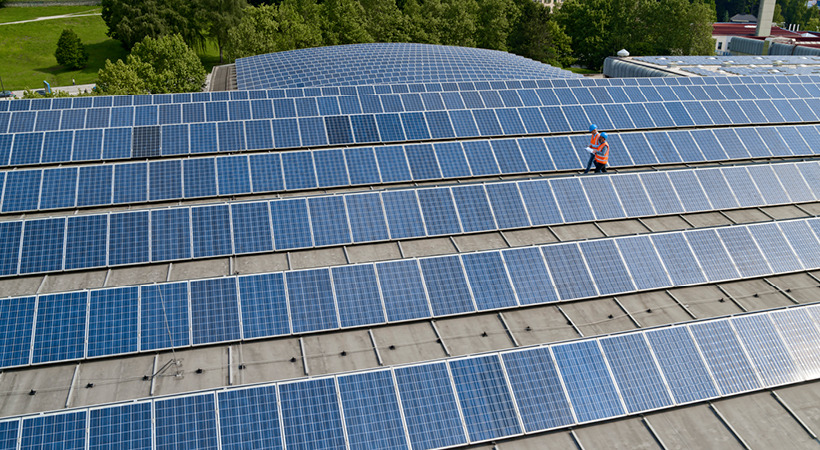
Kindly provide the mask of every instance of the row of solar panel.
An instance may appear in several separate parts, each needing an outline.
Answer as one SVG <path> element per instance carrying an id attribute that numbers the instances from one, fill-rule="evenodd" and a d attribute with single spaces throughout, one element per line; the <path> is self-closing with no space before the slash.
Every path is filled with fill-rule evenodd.
<path id="1" fill-rule="evenodd" d="M 638 60 L 663 65 L 669 64 L 671 62 L 683 65 L 721 65 L 726 62 L 737 64 L 757 65 L 766 64 L 770 65 L 775 62 L 787 64 L 804 65 L 816 65 L 820 64 L 820 58 L 814 56 L 794 55 L 725 55 L 721 56 L 640 56 L 634 58 Z"/>
<path id="2" fill-rule="evenodd" d="M 1 367 L 10 367 L 285 335 L 323 331 L 518 307 L 543 303 L 792 272 L 820 268 L 820 219 L 814 219 L 597 240 L 497 251 L 246 276 L 44 295 L 0 300 L 0 342 L 5 350 L 0 357 Z"/>
<path id="3" fill-rule="evenodd" d="M 236 388 L 18 418 L 0 422 L 0 447 L 30 449 L 46 444 L 63 449 L 103 449 L 114 443 L 134 449 L 218 448 L 315 449 L 432 449 L 486 441 L 633 414 L 818 378 L 820 371 L 820 307 L 808 306 L 628 333 L 608 337 L 403 366 L 243 388 Z"/>
<path id="4" fill-rule="evenodd" d="M 61 128 L 66 129 L 107 127 L 111 121 L 123 122 L 123 116 L 137 116 L 134 124 L 138 126 L 217 121 L 322 116 L 344 114 L 378 113 L 511 107 L 619 103 L 643 103 L 648 101 L 735 100 L 814 98 L 820 96 L 820 87 L 815 83 L 801 84 L 768 84 L 742 85 L 594 87 L 539 89 L 494 90 L 390 94 L 372 94 L 202 102 L 116 107 L 29 110 L 16 108 L 11 112 L 15 125 L 8 132 L 41 131 Z M 29 130 L 25 124 L 36 124 Z"/>
<path id="5" fill-rule="evenodd" d="M 242 121 L 120 128 L 53 131 L 0 135 L 0 166 L 12 166 L 73 161 L 87 161 L 250 150 L 452 139 L 492 136 L 506 136 L 587 131 L 590 123 L 596 123 L 601 130 L 620 130 L 723 125 L 815 122 L 820 119 L 812 112 L 812 108 L 820 109 L 820 99 L 726 101 L 614 104 L 600 105 L 464 110 Z"/>
<path id="6" fill-rule="evenodd" d="M 588 145 L 587 136 L 579 136 L 480 141 L 320 150 L 99 165 L 0 172 L 0 211 L 4 213 L 237 195 L 402 182 L 583 169 L 589 157 L 583 146 Z M 611 165 L 620 166 L 810 155 L 820 150 L 820 130 L 814 126 L 792 126 L 622 134 L 611 134 Z"/>
<path id="7" fill-rule="evenodd" d="M 490 91 L 439 93 L 312 97 L 279 99 L 247 100 L 103 108 L 0 112 L 0 133 L 15 133 L 92 128 L 165 125 L 187 123 L 235 121 L 345 115 L 477 109 L 606 104 L 622 105 L 635 103 L 725 100 L 774 100 L 781 103 L 789 99 L 815 100 L 809 104 L 816 107 L 820 93 L 820 84 L 794 85 L 770 85 L 643 87 L 615 87 Z"/>
<path id="8" fill-rule="evenodd" d="M 328 196 L 206 206 L 186 207 L 7 222 L 0 223 L 0 275 L 28 274 L 209 257 L 288 250 L 499 230 L 567 223 L 805 202 L 820 199 L 820 192 L 805 181 L 819 179 L 820 167 L 815 162 L 797 165 L 785 164 L 618 175 L 607 177 L 570 178 Z"/>
<path id="9" fill-rule="evenodd" d="M 766 95 L 765 91 L 753 86 L 772 84 L 820 84 L 820 76 L 756 76 L 752 77 L 713 78 L 693 77 L 623 78 L 588 78 L 574 79 L 490 81 L 447 83 L 347 86 L 288 89 L 227 91 L 171 94 L 77 97 L 30 99 L 22 99 L 11 102 L 0 102 L 0 111 L 10 111 L 80 109 L 125 106 L 156 105 L 198 102 L 219 102 L 223 101 L 334 96 L 357 96 L 362 97 L 371 95 L 471 91 L 488 91 L 545 89 L 575 87 L 639 86 L 705 86 L 708 93 L 716 92 L 710 86 L 735 85 L 746 85 L 758 95 Z M 741 87 L 740 91 L 726 90 L 730 97 L 747 91 Z M 619 98 L 617 91 L 611 91 L 616 93 L 613 98 Z M 784 88 L 786 93 L 791 92 Z"/>

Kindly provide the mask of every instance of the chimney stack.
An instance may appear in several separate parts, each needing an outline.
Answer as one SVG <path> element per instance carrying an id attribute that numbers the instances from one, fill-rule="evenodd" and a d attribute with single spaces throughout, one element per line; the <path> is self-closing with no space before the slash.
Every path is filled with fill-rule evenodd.
<path id="1" fill-rule="evenodd" d="M 776 1 L 774 0 L 761 0 L 758 13 L 758 21 L 755 35 L 761 37 L 767 37 L 771 35 L 772 20 Z"/>

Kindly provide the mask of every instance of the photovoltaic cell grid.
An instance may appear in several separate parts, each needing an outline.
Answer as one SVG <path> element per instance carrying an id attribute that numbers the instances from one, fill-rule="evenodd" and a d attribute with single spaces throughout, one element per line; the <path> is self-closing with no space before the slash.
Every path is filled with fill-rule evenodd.
<path id="1" fill-rule="evenodd" d="M 86 207 L 294 190 L 494 175 L 580 169 L 587 152 L 579 152 L 583 144 L 563 137 L 440 143 L 415 145 L 303 151 L 112 164 L 0 172 L 0 186 L 4 194 L 0 211 L 5 213 L 78 207 Z M 743 159 L 778 156 L 812 155 L 820 140 L 820 133 L 814 125 L 793 127 L 730 129 L 691 132 L 685 131 L 626 134 L 617 146 L 620 166 L 677 162 L 703 161 L 706 153 L 712 160 Z M 797 201 L 811 201 L 811 191 L 800 176 L 794 176 L 794 168 L 776 168 L 787 192 Z M 762 191 L 770 203 L 787 195 L 774 183 Z M 687 211 L 707 202 L 705 198 L 693 195 L 681 198 Z M 615 217 L 620 213 L 612 210 L 612 202 L 605 201 L 597 205 L 599 215 L 605 212 Z M 685 183 L 692 175 L 677 175 L 671 181 L 676 184 Z M 753 167 L 754 175 L 770 169 Z M 589 179 L 584 184 L 600 184 L 601 180 Z M 611 193 L 610 187 L 601 194 Z"/>
<path id="2" fill-rule="evenodd" d="M 552 105 L 533 101 L 527 106 L 491 109 L 480 103 L 472 109 L 390 112 L 378 108 L 374 114 L 363 111 L 359 105 L 337 112 L 335 108 L 322 115 L 276 118 L 271 114 L 264 114 L 253 120 L 226 121 L 229 117 L 219 117 L 214 120 L 176 124 L 163 124 L 153 121 L 146 126 L 129 120 L 109 123 L 107 127 L 80 129 L 70 128 L 59 130 L 44 126 L 37 128 L 33 111 L 0 112 L 0 132 L 9 134 L 0 134 L 0 166 L 18 166 L 42 163 L 123 159 L 251 150 L 435 140 L 451 138 L 505 136 L 586 131 L 590 123 L 598 122 L 602 128 L 623 130 L 718 125 L 754 124 L 762 125 L 816 121 L 816 115 L 812 111 L 820 108 L 820 85 L 814 97 L 800 98 L 729 100 L 693 100 L 624 104 L 608 103 L 600 105 Z M 261 102 L 273 102 L 277 100 L 255 100 Z"/>
<path id="3" fill-rule="evenodd" d="M 349 448 L 430 449 L 486 441 L 654 410 L 818 378 L 817 350 L 820 344 L 817 305 L 813 305 L 640 331 L 525 349 L 479 355 L 291 382 L 222 390 L 0 421 L 0 441 L 15 447 L 19 435 L 23 448 L 38 448 L 44 443 L 60 442 L 60 448 L 100 448 L 127 443 L 130 448 L 152 448 L 152 433 L 158 448 L 192 447 L 203 448 Z"/>
<path id="4" fill-rule="evenodd" d="M 616 175 L 590 178 L 555 178 L 548 180 L 495 183 L 491 184 L 340 195 L 211 206 L 172 208 L 52 219 L 0 223 L 0 236 L 6 245 L 0 249 L 0 275 L 10 275 L 239 254 L 453 234 L 617 218 L 794 203 L 817 199 L 809 184 L 820 171 L 816 162 L 710 169 L 696 169 Z M 752 229 L 772 252 L 784 247 L 764 227 Z M 784 271 L 800 266 L 794 257 L 778 260 Z M 691 243 L 697 252 L 703 246 L 710 247 L 704 235 Z M 721 279 L 719 274 L 706 270 L 710 280 Z M 728 278 L 730 266 L 717 264 Z M 609 281 L 626 280 L 622 273 Z"/>
<path id="5" fill-rule="evenodd" d="M 20 99 L 12 104 L 0 104 L 0 111 L 30 111 L 101 108 L 148 105 L 163 105 L 160 123 L 178 123 L 181 109 L 182 121 L 205 117 L 204 107 L 181 105 L 187 103 L 223 102 L 251 100 L 333 96 L 360 96 L 360 103 L 371 103 L 372 96 L 411 94 L 418 94 L 423 100 L 422 105 L 426 107 L 430 100 L 420 94 L 492 90 L 496 91 L 562 88 L 603 88 L 605 101 L 624 102 L 644 101 L 630 89 L 634 87 L 641 89 L 658 86 L 682 86 L 688 88 L 677 97 L 700 98 L 703 88 L 709 97 L 725 89 L 733 97 L 748 92 L 743 85 L 784 84 L 793 86 L 819 83 L 819 75 L 787 76 L 764 74 L 757 76 L 728 78 L 707 76 L 724 74 L 706 71 L 706 77 L 622 78 L 593 78 L 506 80 L 463 82 L 439 82 L 297 88 L 145 95 L 106 96 L 63 98 Z M 234 106 L 227 109 L 230 116 L 247 116 L 247 109 L 243 106 Z M 312 100 L 306 100 L 296 110 L 297 116 L 314 109 Z M 595 99 L 582 90 L 582 96 L 562 96 L 565 100 L 588 101 Z M 106 119 L 106 113 L 93 113 L 92 123 L 103 123 Z M 402 102 L 395 102 L 396 97 L 382 97 L 385 105 L 396 105 L 403 108 Z M 251 116 L 257 116 L 269 109 L 265 106 L 251 107 Z M 443 102 L 449 109 L 460 102 L 449 99 Z M 610 87 L 630 88 L 628 96 L 624 91 L 605 89 Z M 520 94 L 522 103 L 529 104 L 524 98 L 533 98 L 528 94 Z M 767 98 L 772 93 L 754 92 Z M 502 102 L 508 102 L 507 97 L 502 94 Z M 647 90 L 651 96 L 658 91 Z"/>
<path id="6" fill-rule="evenodd" d="M 321 47 L 280 52 L 236 59 L 237 84 L 240 90 L 254 89 L 367 84 L 418 83 L 440 81 L 448 82 L 507 79 L 575 78 L 577 74 L 504 52 L 481 49 L 405 43 L 376 43 Z"/>
<path id="7" fill-rule="evenodd" d="M 802 220 L 615 238 L 507 250 L 245 276 L 45 295 L 0 300 L 0 328 L 0 348 L 6 348 L 0 368 L 189 346 L 336 329 L 507 308 L 641 290 L 696 284 L 716 280 L 742 279 L 751 275 L 736 270 L 749 258 L 748 248 L 760 248 L 757 254 L 762 275 L 820 268 L 820 219 Z M 748 247 L 730 245 L 736 234 L 748 240 Z M 628 381 L 629 366 L 612 368 Z M 717 330 L 703 335 L 704 343 L 718 339 Z M 654 394 L 640 401 L 655 404 L 663 400 Z M 634 389 L 647 388 L 658 380 L 646 379 Z M 641 355 L 631 350 L 624 355 L 637 358 Z M 730 270 L 716 268 L 716 263 L 725 264 Z M 593 403 L 603 400 L 584 398 Z"/>

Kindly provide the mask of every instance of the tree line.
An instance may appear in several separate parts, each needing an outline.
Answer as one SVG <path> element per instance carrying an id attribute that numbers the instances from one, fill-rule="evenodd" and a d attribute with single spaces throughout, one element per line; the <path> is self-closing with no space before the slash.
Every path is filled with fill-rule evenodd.
<path id="1" fill-rule="evenodd" d="M 231 60 L 246 56 L 320 46 L 378 42 L 410 42 L 483 48 L 506 51 L 559 67 L 568 67 L 576 63 L 593 70 L 601 70 L 604 58 L 624 47 L 634 54 L 705 55 L 714 53 L 710 30 L 716 14 L 714 0 L 566 0 L 554 14 L 535 0 L 275 0 L 252 0 L 250 5 L 243 0 L 102 0 L 102 16 L 108 27 L 109 35 L 131 50 L 146 38 L 156 39 L 173 35 L 190 48 L 201 49 L 208 42 L 216 42 L 221 56 Z M 141 69 L 136 60 L 109 64 L 101 72 L 116 70 L 123 76 L 133 77 L 152 63 L 140 57 Z M 154 93 L 163 88 L 142 84 L 143 89 Z M 116 77 L 109 77 L 109 87 Z"/>

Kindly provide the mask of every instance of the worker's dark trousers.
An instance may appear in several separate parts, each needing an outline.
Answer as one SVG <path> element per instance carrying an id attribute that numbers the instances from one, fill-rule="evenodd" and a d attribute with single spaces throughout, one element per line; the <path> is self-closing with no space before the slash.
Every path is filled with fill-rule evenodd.
<path id="1" fill-rule="evenodd" d="M 595 162 L 595 173 L 601 173 L 601 172 L 605 173 L 607 172 L 606 168 L 606 164 L 602 164 L 596 161 Z"/>

